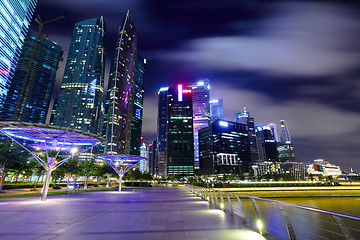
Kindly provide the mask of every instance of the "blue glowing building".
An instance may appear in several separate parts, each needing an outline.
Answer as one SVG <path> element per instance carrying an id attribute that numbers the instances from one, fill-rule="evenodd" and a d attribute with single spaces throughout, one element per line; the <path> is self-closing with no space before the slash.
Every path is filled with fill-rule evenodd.
<path id="1" fill-rule="evenodd" d="M 13 77 L 7 96 L 0 115 L 0 121 L 18 121 L 34 123 L 40 123 L 44 124 L 46 120 L 49 104 L 52 93 L 59 62 L 62 58 L 63 51 L 60 46 L 44 37 L 37 37 L 37 33 L 30 33 L 25 40 Z"/>
<path id="2" fill-rule="evenodd" d="M 219 119 L 223 120 L 224 118 L 223 101 L 222 99 L 212 99 L 214 100 L 210 100 L 210 117 L 211 123 Z"/>
<path id="3" fill-rule="evenodd" d="M 101 132 L 103 87 L 104 87 L 105 54 L 105 26 L 103 17 L 86 20 L 76 23 L 74 28 L 62 83 L 57 103 L 53 124 L 59 126 L 79 129 L 83 131 L 98 134 Z"/>
<path id="4" fill-rule="evenodd" d="M 38 0 L 1 0 L 0 3 L 0 110 L 1 110 L 8 92 L 17 61 L 21 51 L 34 10 Z"/>

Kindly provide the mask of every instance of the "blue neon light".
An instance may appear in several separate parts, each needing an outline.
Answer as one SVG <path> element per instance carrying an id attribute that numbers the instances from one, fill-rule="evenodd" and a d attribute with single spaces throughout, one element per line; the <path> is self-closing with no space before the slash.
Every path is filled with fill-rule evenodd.
<path id="1" fill-rule="evenodd" d="M 220 120 L 219 125 L 223 127 L 228 127 L 229 125 L 229 123 L 225 121 L 221 121 Z"/>

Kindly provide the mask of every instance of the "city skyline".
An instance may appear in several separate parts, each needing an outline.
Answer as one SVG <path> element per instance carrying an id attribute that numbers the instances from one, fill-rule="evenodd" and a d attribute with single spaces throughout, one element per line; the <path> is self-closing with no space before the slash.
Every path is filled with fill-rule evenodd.
<path id="1" fill-rule="evenodd" d="M 207 77 L 212 82 L 211 99 L 221 97 L 224 101 L 225 119 L 231 120 L 234 114 L 246 106 L 255 120 L 255 125 L 263 125 L 285 119 L 291 132 L 298 161 L 309 162 L 317 158 L 323 158 L 350 170 L 351 166 L 355 171 L 359 171 L 358 151 L 360 114 L 357 105 L 360 97 L 355 93 L 359 87 L 357 80 L 359 65 L 358 59 L 359 51 L 354 40 L 358 37 L 359 19 L 357 3 L 323 2 L 292 2 L 276 1 L 269 3 L 262 1 L 251 4 L 230 1 L 225 3 L 211 1 L 201 5 L 199 1 L 124 1 L 120 3 L 108 0 L 100 3 L 93 1 L 68 1 L 56 2 L 45 0 L 38 4 L 37 12 L 47 19 L 65 14 L 66 20 L 47 26 L 44 31 L 50 34 L 49 39 L 58 42 L 67 52 L 69 40 L 69 26 L 75 22 L 92 17 L 103 15 L 108 25 L 108 42 L 113 41 L 115 35 L 123 14 L 129 9 L 133 14 L 139 36 L 139 47 L 144 57 L 148 59 L 147 76 L 149 84 L 145 83 L 144 114 L 143 135 L 156 136 L 157 91 L 161 86 L 181 83 L 187 85 Z M 114 42 L 108 46 L 110 53 L 114 48 Z M 356 35 L 350 39 L 346 36 L 353 33 Z M 87 2 L 84 8 L 78 7 Z"/>

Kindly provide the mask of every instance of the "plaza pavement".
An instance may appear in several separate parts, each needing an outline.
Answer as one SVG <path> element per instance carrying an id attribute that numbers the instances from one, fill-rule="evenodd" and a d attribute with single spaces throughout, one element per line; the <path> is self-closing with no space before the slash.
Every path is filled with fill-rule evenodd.
<path id="1" fill-rule="evenodd" d="M 41 202 L 39 197 L 3 200 L 0 201 L 0 239 L 34 239 L 38 240 L 49 239 L 77 240 L 82 239 L 90 240 L 111 239 L 137 240 L 141 239 L 148 240 L 203 240 L 249 239 L 253 240 L 265 238 L 255 232 L 243 229 L 239 220 L 220 210 L 212 208 L 208 203 L 183 188 L 173 187 L 155 187 L 146 189 L 138 189 L 134 191 L 125 191 L 121 192 L 111 191 L 78 193 L 74 195 L 61 195 L 49 196 L 47 202 Z"/>

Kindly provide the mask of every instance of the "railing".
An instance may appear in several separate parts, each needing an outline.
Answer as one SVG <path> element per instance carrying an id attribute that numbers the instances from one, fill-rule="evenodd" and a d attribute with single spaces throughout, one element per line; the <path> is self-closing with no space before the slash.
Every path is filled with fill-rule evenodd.
<path id="1" fill-rule="evenodd" d="M 262 235 L 274 235 L 282 239 L 288 239 L 293 240 L 298 239 L 344 239 L 349 240 L 360 239 L 360 218 L 358 217 L 304 206 L 251 196 L 215 190 L 210 188 L 206 188 L 189 185 L 185 185 L 186 188 L 204 200 L 209 202 L 218 208 L 224 211 L 229 211 L 232 216 L 239 216 L 241 219 L 240 223 L 242 227 L 251 229 L 257 231 Z M 360 207 L 358 203 L 354 203 L 354 208 Z"/>

